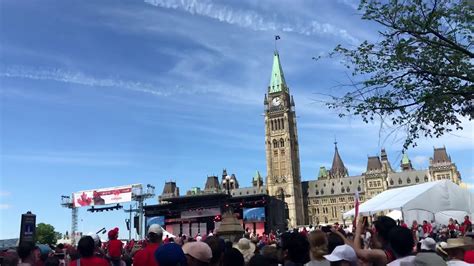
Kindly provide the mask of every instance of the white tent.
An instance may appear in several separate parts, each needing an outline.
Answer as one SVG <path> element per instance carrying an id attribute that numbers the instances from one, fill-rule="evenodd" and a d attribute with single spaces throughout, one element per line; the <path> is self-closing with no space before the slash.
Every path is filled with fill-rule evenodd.
<path id="1" fill-rule="evenodd" d="M 426 220 L 435 220 L 439 223 L 447 224 L 447 219 L 452 217 L 461 221 L 463 216 L 467 214 L 471 215 L 474 214 L 474 195 L 468 190 L 460 187 L 449 180 L 440 180 L 411 186 L 387 190 L 383 192 L 359 206 L 359 214 L 367 216 L 383 211 L 390 211 L 397 210 L 401 211 L 402 217 L 408 224 L 415 220 L 419 221 Z M 355 216 L 355 208 L 343 214 L 346 217 Z"/>

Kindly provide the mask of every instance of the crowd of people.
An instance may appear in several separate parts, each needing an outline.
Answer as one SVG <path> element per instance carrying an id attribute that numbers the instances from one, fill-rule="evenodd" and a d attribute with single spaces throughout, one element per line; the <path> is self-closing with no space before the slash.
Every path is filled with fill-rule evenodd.
<path id="1" fill-rule="evenodd" d="M 137 242 L 131 241 L 124 245 L 118 238 L 118 227 L 108 231 L 108 241 L 103 244 L 96 234 L 83 236 L 75 247 L 60 244 L 52 248 L 45 245 L 34 245 L 29 242 L 22 243 L 14 250 L 4 252 L 2 265 L 47 266 L 87 266 L 91 265 L 104 266 L 108 265 L 117 266 L 133 265 L 138 266 L 248 266 L 261 265 L 282 266 L 377 265 L 474 265 L 474 248 L 472 224 L 467 215 L 461 225 L 451 219 L 448 225 L 438 225 L 432 221 L 414 222 L 410 227 L 402 221 L 396 221 L 386 216 L 379 216 L 371 223 L 367 217 L 361 217 L 352 231 L 338 224 L 329 226 L 305 227 L 282 233 L 257 234 L 248 230 L 238 239 L 233 242 L 226 241 L 212 234 L 192 237 L 181 235 L 177 237 L 163 236 L 163 229 L 158 225 L 152 225 L 148 228 L 146 241 Z"/>

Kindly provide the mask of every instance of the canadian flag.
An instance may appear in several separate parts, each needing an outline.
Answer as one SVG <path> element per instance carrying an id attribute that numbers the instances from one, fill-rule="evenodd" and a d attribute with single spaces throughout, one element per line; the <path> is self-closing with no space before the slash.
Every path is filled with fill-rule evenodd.
<path id="1" fill-rule="evenodd" d="M 356 225 L 359 213 L 359 194 L 357 190 L 355 193 L 354 200 L 355 214 L 353 222 L 353 226 L 355 227 Z"/>

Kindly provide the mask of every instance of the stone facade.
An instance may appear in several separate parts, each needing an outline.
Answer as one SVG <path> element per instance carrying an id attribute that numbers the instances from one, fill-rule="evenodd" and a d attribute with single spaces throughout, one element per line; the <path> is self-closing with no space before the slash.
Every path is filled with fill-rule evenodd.
<path id="1" fill-rule="evenodd" d="M 447 154 L 445 147 L 434 149 L 434 159 L 431 159 L 429 169 L 420 170 L 416 170 L 411 166 L 411 162 L 405 153 L 399 167 L 403 170 L 399 172 L 394 171 L 389 162 L 386 152 L 383 148 L 380 156 L 369 156 L 368 158 L 366 171 L 361 175 L 353 176 L 340 176 L 335 177 L 330 175 L 331 170 L 326 172 L 325 167 L 321 167 L 317 179 L 312 181 L 305 181 L 302 183 L 304 200 L 306 206 L 305 210 L 307 219 L 304 224 L 313 224 L 343 222 L 342 213 L 354 208 L 354 200 L 355 192 L 359 192 L 359 198 L 361 203 L 388 189 L 413 185 L 443 179 L 449 179 L 457 184 L 461 184 L 461 177 L 455 165 Z M 340 157 L 336 146 L 334 157 Z"/>

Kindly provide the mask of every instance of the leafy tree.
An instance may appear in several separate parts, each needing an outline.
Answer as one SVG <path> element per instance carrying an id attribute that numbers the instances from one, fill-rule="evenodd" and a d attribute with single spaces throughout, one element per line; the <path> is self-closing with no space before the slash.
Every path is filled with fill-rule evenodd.
<path id="1" fill-rule="evenodd" d="M 384 1 L 370 0 L 362 0 L 358 8 L 363 12 L 363 19 L 376 22 L 381 28 L 379 41 L 372 43 L 365 41 L 355 48 L 351 49 L 338 45 L 330 55 L 344 57 L 345 66 L 352 71 L 351 83 L 348 92 L 342 97 L 331 96 L 332 100 L 326 104 L 331 108 L 339 110 L 339 116 L 355 114 L 361 116 L 366 123 L 379 117 L 396 132 L 402 130 L 406 132 L 404 147 L 416 146 L 416 141 L 420 136 L 431 137 L 438 137 L 455 129 L 462 129 L 462 117 L 472 120 L 474 116 L 474 71 L 473 64 L 474 60 L 473 45 L 474 14 L 472 1 L 464 0 L 388 0 Z"/>
<path id="2" fill-rule="evenodd" d="M 43 223 L 39 223 L 36 228 L 36 241 L 42 244 L 56 244 L 57 241 L 61 234 L 55 231 L 54 227 L 52 225 Z"/>

